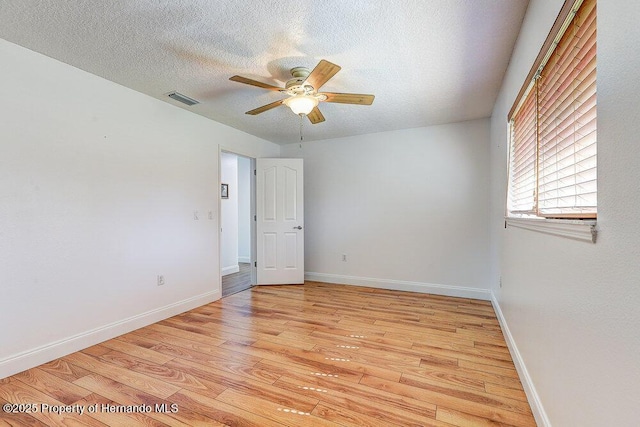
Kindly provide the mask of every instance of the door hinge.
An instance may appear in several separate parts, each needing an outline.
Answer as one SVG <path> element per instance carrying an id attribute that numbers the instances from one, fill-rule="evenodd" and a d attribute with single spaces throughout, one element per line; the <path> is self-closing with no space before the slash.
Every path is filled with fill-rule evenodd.
<path id="1" fill-rule="evenodd" d="M 254 215 L 254 221 L 257 221 L 257 215 Z"/>
<path id="2" fill-rule="evenodd" d="M 254 176 L 257 176 L 257 170 L 254 169 Z"/>
<path id="3" fill-rule="evenodd" d="M 254 262 L 254 267 L 257 267 L 257 262 L 258 261 Z"/>

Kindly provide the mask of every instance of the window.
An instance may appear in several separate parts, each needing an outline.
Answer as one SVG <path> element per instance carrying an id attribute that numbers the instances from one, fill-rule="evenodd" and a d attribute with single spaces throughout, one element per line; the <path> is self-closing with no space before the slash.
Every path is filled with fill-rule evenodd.
<path id="1" fill-rule="evenodd" d="M 514 105 L 509 114 L 510 134 L 509 187 L 508 193 L 507 212 L 508 217 L 567 218 L 581 219 L 595 218 L 597 213 L 596 124 L 596 0 L 572 0 L 566 2 Z"/>

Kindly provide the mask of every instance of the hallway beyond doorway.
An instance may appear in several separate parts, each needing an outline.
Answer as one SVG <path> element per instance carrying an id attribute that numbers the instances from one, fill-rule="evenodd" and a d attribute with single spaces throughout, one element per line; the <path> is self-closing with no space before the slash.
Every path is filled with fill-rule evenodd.
<path id="1" fill-rule="evenodd" d="M 227 275 L 222 277 L 222 297 L 228 296 L 247 289 L 251 287 L 251 272 L 250 263 L 238 263 L 239 267 L 239 272 Z"/>

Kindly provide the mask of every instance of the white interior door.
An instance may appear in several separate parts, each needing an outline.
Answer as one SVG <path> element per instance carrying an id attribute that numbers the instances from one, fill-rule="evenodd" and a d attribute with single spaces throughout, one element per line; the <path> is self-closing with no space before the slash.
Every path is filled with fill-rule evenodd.
<path id="1" fill-rule="evenodd" d="M 257 285 L 274 284 L 304 284 L 304 223 L 303 200 L 303 159 L 256 159 L 257 255 Z"/>

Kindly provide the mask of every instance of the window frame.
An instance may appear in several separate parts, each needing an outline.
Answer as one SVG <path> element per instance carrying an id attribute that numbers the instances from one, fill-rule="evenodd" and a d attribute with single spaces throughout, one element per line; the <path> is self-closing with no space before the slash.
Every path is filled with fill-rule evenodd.
<path id="1" fill-rule="evenodd" d="M 512 205 L 512 174 L 515 169 L 513 156 L 516 149 L 513 142 L 514 120 L 520 109 L 532 92 L 534 97 L 538 97 L 538 82 L 541 72 L 551 56 L 556 51 L 556 47 L 568 27 L 573 23 L 574 17 L 582 5 L 584 0 L 565 0 L 563 5 L 535 61 L 508 114 L 508 178 L 505 211 L 505 225 L 511 225 L 529 229 L 544 228 L 546 230 L 537 230 L 576 238 L 574 231 L 566 233 L 566 230 L 582 226 L 583 230 L 578 233 L 580 239 L 595 241 L 596 232 L 595 230 L 597 214 L 597 198 L 596 203 L 596 213 L 563 213 L 556 215 L 542 215 L 538 209 L 539 173 L 538 168 L 539 158 L 538 107 L 536 98 L 535 115 L 535 139 L 534 178 L 535 184 L 533 206 L 529 209 L 519 210 L 510 209 L 516 205 Z M 541 224 L 554 224 L 551 226 L 541 226 Z M 521 199 L 515 198 L 516 202 Z"/>

